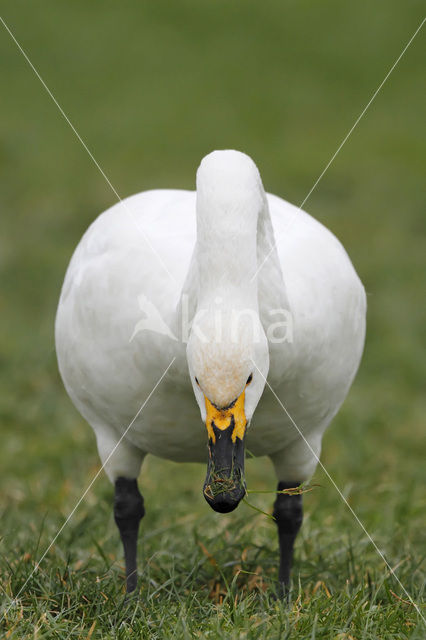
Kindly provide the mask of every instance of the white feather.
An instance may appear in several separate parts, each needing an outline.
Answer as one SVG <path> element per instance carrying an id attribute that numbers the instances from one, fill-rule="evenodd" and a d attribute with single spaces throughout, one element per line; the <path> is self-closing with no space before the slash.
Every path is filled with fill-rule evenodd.
<path id="1" fill-rule="evenodd" d="M 358 368 L 364 344 L 366 301 L 361 283 L 342 245 L 323 225 L 280 198 L 264 193 L 258 170 L 249 156 L 233 151 L 217 151 L 203 159 L 197 177 L 197 192 L 170 190 L 147 191 L 129 198 L 101 214 L 84 234 L 72 258 L 64 282 L 56 319 L 56 344 L 60 371 L 70 398 L 96 432 L 100 456 L 104 462 L 174 356 L 176 361 L 106 465 L 109 478 L 137 476 L 145 453 L 179 461 L 206 461 L 207 437 L 202 421 L 205 414 L 203 394 L 193 380 L 196 375 L 212 401 L 225 403 L 240 393 L 251 370 L 254 382 L 246 388 L 246 415 L 251 421 L 246 445 L 253 454 L 271 456 L 279 480 L 304 481 L 314 472 L 317 461 L 310 448 L 319 456 L 323 432 L 343 402 Z M 277 310 L 284 310 L 290 326 L 289 340 L 275 344 L 270 325 L 277 322 Z M 256 365 L 267 378 L 303 434 L 303 438 L 264 383 Z M 236 337 L 231 335 L 231 315 L 244 313 Z M 215 316 L 222 320 L 221 340 L 217 342 Z M 185 342 L 185 326 L 193 320 L 188 347 Z M 254 337 L 252 319 L 260 318 L 258 335 Z M 257 269 L 272 248 L 272 253 L 256 275 Z"/>

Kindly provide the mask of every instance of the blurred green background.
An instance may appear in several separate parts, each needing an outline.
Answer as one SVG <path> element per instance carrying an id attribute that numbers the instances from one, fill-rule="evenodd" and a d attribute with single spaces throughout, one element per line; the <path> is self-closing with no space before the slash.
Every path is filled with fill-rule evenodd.
<path id="1" fill-rule="evenodd" d="M 193 188 L 196 169 L 202 156 L 216 148 L 235 148 L 249 153 L 259 166 L 266 189 L 299 205 L 424 17 L 424 2 L 313 0 L 196 0 L 33 2 L 1 0 L 0 13 L 121 197 L 146 189 L 160 187 Z M 424 83 L 425 29 L 414 41 L 304 207 L 342 240 L 368 292 L 367 346 L 360 371 L 345 405 L 325 437 L 322 460 L 414 599 L 419 600 L 422 581 L 420 564 L 425 523 L 421 499 L 424 474 L 425 359 L 421 349 L 425 335 L 424 273 L 426 110 Z M 53 336 L 55 310 L 65 270 L 78 239 L 95 216 L 117 199 L 5 30 L 0 23 L 0 378 L 1 586 L 8 598 L 22 587 L 33 566 L 99 467 L 94 437 L 66 395 L 57 372 Z M 242 527 L 249 547 L 247 571 L 269 566 L 272 580 L 276 551 L 275 531 L 266 518 L 245 505 L 223 521 L 208 510 L 201 493 L 204 467 L 195 465 L 177 465 L 149 458 L 140 478 L 148 512 L 142 526 L 143 555 L 141 567 L 156 554 L 165 554 L 153 582 L 175 585 L 199 561 L 201 574 L 195 590 L 203 595 L 190 615 L 175 593 L 159 591 L 156 612 L 168 607 L 162 624 L 178 637 L 235 637 L 252 637 L 253 619 L 238 611 L 217 626 L 220 605 L 205 587 L 217 575 L 196 540 L 201 539 L 220 565 L 222 558 L 240 558 Z M 325 476 L 318 471 L 313 481 L 322 485 L 306 496 L 306 522 L 298 546 L 295 577 L 304 611 L 286 616 L 288 637 L 357 637 L 389 637 L 389 616 L 396 615 L 392 637 L 421 637 L 415 611 L 385 567 Z M 89 587 L 102 571 L 119 593 L 121 552 L 111 513 L 111 488 L 102 474 L 47 557 L 38 581 L 23 588 L 21 618 L 13 608 L 6 618 L 10 637 L 24 638 L 37 623 L 42 637 L 87 637 L 103 598 Z M 358 603 L 360 618 L 347 614 L 340 604 L 325 622 L 320 618 L 330 600 L 317 581 L 323 581 L 336 599 L 350 584 L 365 596 Z M 55 570 L 63 565 L 75 581 L 66 585 L 72 602 L 80 601 L 83 590 L 92 607 L 86 621 L 76 604 L 64 618 Z M 250 488 L 273 489 L 276 485 L 268 460 L 248 461 L 247 480 Z M 253 614 L 259 633 L 277 633 L 277 617 L 266 615 L 264 602 Z M 115 637 L 115 625 L 97 621 L 91 637 Z M 249 499 L 267 511 L 274 497 L 260 494 Z M 48 601 L 56 596 L 56 621 L 47 623 Z M 178 556 L 181 564 L 173 582 L 170 573 Z M 376 600 L 364 589 L 376 583 Z"/>

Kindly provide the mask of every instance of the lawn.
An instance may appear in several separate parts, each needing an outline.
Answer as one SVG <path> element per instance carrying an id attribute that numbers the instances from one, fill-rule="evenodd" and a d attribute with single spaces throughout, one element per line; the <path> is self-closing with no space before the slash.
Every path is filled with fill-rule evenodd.
<path id="1" fill-rule="evenodd" d="M 305 521 L 297 544 L 290 605 L 272 598 L 278 556 L 275 524 L 246 503 L 227 516 L 212 513 L 201 495 L 205 466 L 179 465 L 149 457 L 139 478 L 147 512 L 140 531 L 140 591 L 137 598 L 125 603 L 121 546 L 112 515 L 112 487 L 101 473 L 41 562 L 37 564 L 99 469 L 94 436 L 66 396 L 57 370 L 53 338 L 54 317 L 61 284 L 72 251 L 90 221 L 118 199 L 40 83 L 4 27 L 0 24 L 0 405 L 1 436 L 0 459 L 0 636 L 11 639 L 244 638 L 353 639 L 424 638 L 425 627 L 413 602 L 422 607 L 424 588 L 425 513 L 424 488 L 425 359 L 423 353 L 426 308 L 424 302 L 424 164 L 426 149 L 423 27 L 304 206 L 343 241 L 368 292 L 367 343 L 360 371 L 345 404 L 324 438 L 322 461 L 397 576 L 393 576 L 324 473 L 318 470 L 305 497 Z M 299 205 L 424 17 L 423 3 L 412 0 L 383 2 L 208 0 L 101 2 L 46 0 L 42 3 L 2 0 L 0 12 L 121 197 L 152 187 L 193 187 L 196 167 L 203 156 L 214 148 L 237 148 L 250 154 L 259 166 L 266 188 Z M 276 482 L 268 459 L 248 460 L 246 476 L 250 490 L 273 490 Z M 270 512 L 274 493 L 250 493 L 249 503 Z"/>

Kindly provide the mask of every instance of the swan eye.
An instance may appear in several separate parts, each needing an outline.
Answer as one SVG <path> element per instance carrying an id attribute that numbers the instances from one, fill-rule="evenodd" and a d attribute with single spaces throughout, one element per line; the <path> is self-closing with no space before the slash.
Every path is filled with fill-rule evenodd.
<path id="1" fill-rule="evenodd" d="M 198 379 L 196 378 L 198 377 L 195 377 L 195 381 L 198 386 L 200 386 L 199 383 Z"/>
<path id="2" fill-rule="evenodd" d="M 246 384 L 247 385 L 249 385 L 251 382 L 253 378 L 253 374 L 251 373 L 248 378 Z"/>

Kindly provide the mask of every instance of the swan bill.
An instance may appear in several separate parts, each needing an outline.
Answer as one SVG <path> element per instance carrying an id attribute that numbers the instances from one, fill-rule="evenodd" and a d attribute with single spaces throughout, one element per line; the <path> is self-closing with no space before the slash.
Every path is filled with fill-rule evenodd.
<path id="1" fill-rule="evenodd" d="M 227 513 L 232 511 L 236 508 L 246 492 L 244 476 L 244 461 L 245 455 L 244 448 L 245 432 L 247 423 L 244 412 L 244 391 L 239 398 L 224 409 L 220 409 L 215 406 L 206 398 L 206 407 L 207 411 L 206 424 L 209 439 L 208 444 L 209 458 L 206 478 L 203 489 L 204 496 L 209 505 L 216 511 L 222 513 Z"/>

